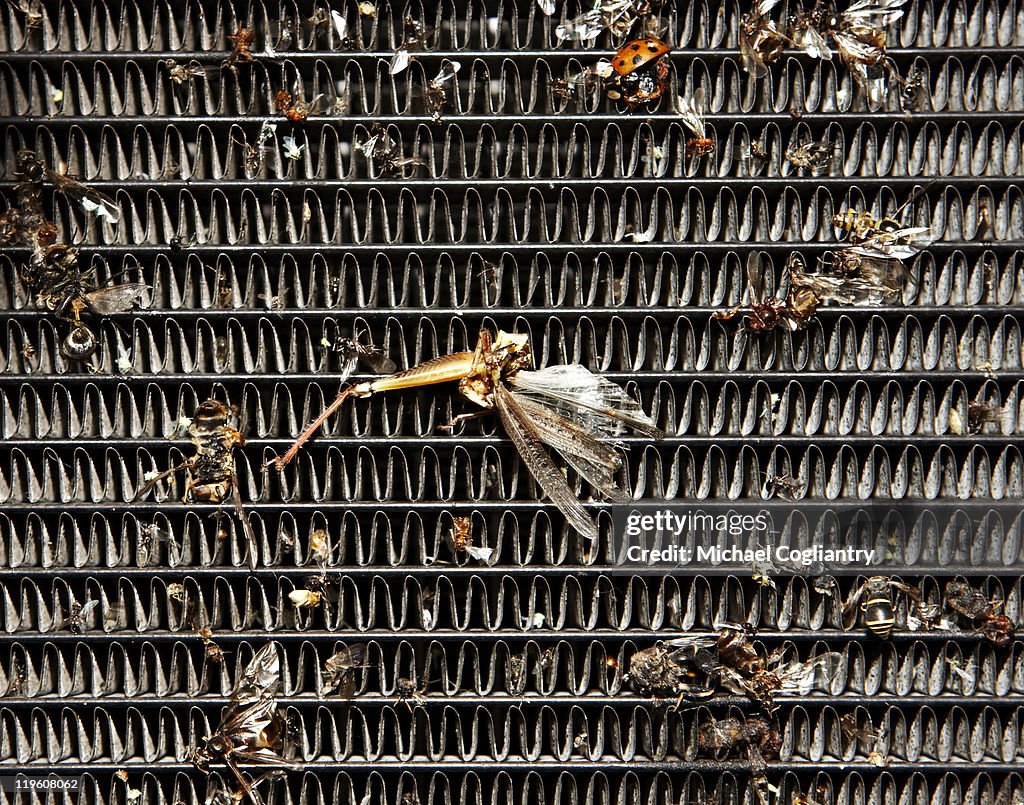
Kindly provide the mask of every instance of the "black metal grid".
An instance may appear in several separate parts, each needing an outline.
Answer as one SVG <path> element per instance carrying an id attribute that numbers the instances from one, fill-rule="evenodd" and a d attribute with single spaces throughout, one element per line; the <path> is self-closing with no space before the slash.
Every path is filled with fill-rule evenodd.
<path id="1" fill-rule="evenodd" d="M 437 429 L 467 406 L 447 387 L 372 400 L 346 409 L 279 479 L 260 469 L 336 391 L 337 361 L 320 342 L 364 328 L 403 366 L 472 344 L 482 324 L 531 333 L 538 366 L 577 360 L 625 385 L 670 434 L 659 443 L 627 439 L 625 476 L 640 499 L 757 497 L 766 472 L 792 472 L 813 498 L 1014 499 L 1022 497 L 1021 207 L 1021 9 L 1017 3 L 911 4 L 889 38 L 898 69 L 924 71 L 928 102 L 910 115 L 891 106 L 869 112 L 842 67 L 788 56 L 756 87 L 739 68 L 734 4 L 668 8 L 666 40 L 675 46 L 665 103 L 627 116 L 593 93 L 565 103 L 548 85 L 611 53 L 607 36 L 591 51 L 554 40 L 558 17 L 545 18 L 531 1 L 403 7 L 381 3 L 357 25 L 357 3 L 335 4 L 352 23 L 353 51 L 324 30 L 310 40 L 309 7 L 277 4 L 44 3 L 44 27 L 27 32 L 20 12 L 0 10 L 0 112 L 8 189 L 16 149 L 31 146 L 118 200 L 122 223 L 101 226 L 57 195 L 52 216 L 101 276 L 140 279 L 153 287 L 141 311 L 103 321 L 98 373 L 67 363 L 55 349 L 61 325 L 35 307 L 17 278 L 22 251 L 0 254 L 0 504 L 0 725 L 0 767 L 89 773 L 82 801 L 123 802 L 127 790 L 112 774 L 123 767 L 148 802 L 204 801 L 206 785 L 183 751 L 215 724 L 237 668 L 270 636 L 285 648 L 285 696 L 307 765 L 274 790 L 274 801 L 422 802 L 745 801 L 754 797 L 745 761 L 698 758 L 694 733 L 706 710 L 656 707 L 622 680 L 630 655 L 660 637 L 729 620 L 755 622 L 767 647 L 791 643 L 803 658 L 830 648 L 845 657 L 834 691 L 785 699 L 778 718 L 784 749 L 766 772 L 782 804 L 802 793 L 825 803 L 873 800 L 1015 802 L 1023 796 L 1019 719 L 1024 690 L 1020 648 L 907 630 L 903 612 L 889 642 L 842 625 L 835 605 L 801 578 L 779 578 L 773 591 L 744 576 L 636 578 L 610 573 L 606 554 L 579 543 L 537 491 L 494 422 L 486 418 L 450 435 Z M 823 307 L 805 332 L 756 337 L 710 315 L 742 298 L 746 253 L 763 250 L 775 284 L 792 249 L 812 260 L 836 243 L 827 218 L 848 204 L 889 212 L 924 184 L 914 215 L 940 237 L 919 259 L 903 305 L 873 308 Z M 145 472 L 173 465 L 189 447 L 175 423 L 209 395 L 238 405 L 249 444 L 237 453 L 242 493 L 262 547 L 258 570 L 245 567 L 237 522 L 181 500 L 180 479 L 165 498 L 134 499 Z M 344 578 L 337 613 L 295 614 L 286 597 L 313 571 L 308 535 L 322 527 L 343 546 L 330 571 Z M 340 641 L 368 641 L 373 665 L 352 702 L 320 698 L 319 667 Z M 670 99 L 697 83 L 707 85 L 716 154 L 693 165 Z M 408 178 L 381 177 L 355 149 L 375 122 L 427 166 Z M 445 563 L 446 512 L 470 514 L 496 551 L 491 565 Z M 809 136 L 833 138 L 842 157 L 829 177 L 800 176 L 781 159 L 786 147 Z M 225 667 L 211 665 L 167 589 L 182 582 L 229 655 Z M 462 62 L 452 106 L 433 124 L 417 91 L 447 57 Z M 837 720 L 848 712 L 888 726 L 883 768 L 842 738 Z M 273 92 L 302 85 L 306 99 L 327 90 L 341 102 L 299 125 L 273 114 Z M 387 75 L 406 12 L 437 28 L 405 74 Z M 956 433 L 949 416 L 980 400 L 1010 407 L 1010 422 L 975 435 Z M 240 21 L 257 29 L 257 50 L 279 50 L 232 75 L 217 68 Z M 1021 575 L 1015 563 L 1003 574 L 976 579 L 1020 622 Z M 261 171 L 247 178 L 241 152 L 268 118 L 279 126 Z M 85 637 L 59 629 L 71 601 L 101 600 Z M 394 701 L 398 677 L 432 677 L 421 709 Z M 209 78 L 173 86 L 163 59 L 212 66 Z M 770 158 L 756 176 L 738 155 L 761 136 Z M 921 587 L 934 597 L 957 568 L 928 567 Z M 302 159 L 289 165 L 279 147 L 286 133 L 307 145 Z M 139 542 L 152 526 L 176 539 L 147 551 Z M 750 709 L 737 697 L 717 697 L 715 714 Z M 111 603 L 125 607 L 116 624 L 97 617 Z M 525 678 L 512 678 L 515 658 L 526 658 Z M 118 372 L 119 349 L 133 369 Z M 218 283 L 232 294 L 218 307 Z"/>

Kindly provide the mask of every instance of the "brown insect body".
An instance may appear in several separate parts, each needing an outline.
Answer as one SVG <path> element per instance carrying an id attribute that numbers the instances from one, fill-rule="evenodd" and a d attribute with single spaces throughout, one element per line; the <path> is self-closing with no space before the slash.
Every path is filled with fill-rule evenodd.
<path id="1" fill-rule="evenodd" d="M 765 718 L 757 716 L 748 716 L 742 719 L 733 717 L 721 719 L 713 719 L 702 725 L 698 731 L 698 747 L 719 760 L 733 750 L 747 748 L 753 766 L 763 766 L 763 757 L 777 757 L 782 744 L 782 737 Z"/>

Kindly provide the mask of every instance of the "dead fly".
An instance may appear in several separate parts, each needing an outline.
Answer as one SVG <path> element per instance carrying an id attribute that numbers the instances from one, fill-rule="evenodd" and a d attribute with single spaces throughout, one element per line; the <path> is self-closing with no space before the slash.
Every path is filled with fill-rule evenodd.
<path id="1" fill-rule="evenodd" d="M 264 121 L 254 144 L 232 138 L 234 142 L 242 147 L 242 164 L 247 178 L 252 178 L 259 172 L 263 165 L 266 152 L 271 149 L 269 143 L 276 131 L 277 124 Z"/>
<path id="2" fill-rule="evenodd" d="M 637 651 L 631 658 L 627 673 L 624 678 L 631 680 L 641 692 L 677 697 L 676 708 L 685 698 L 700 699 L 709 697 L 715 693 L 713 674 L 718 665 L 713 650 L 715 640 L 711 638 L 693 638 L 685 642 L 659 643 L 654 646 Z"/>
<path id="3" fill-rule="evenodd" d="M 457 381 L 460 394 L 485 409 L 495 409 L 520 456 L 543 491 L 561 511 L 572 527 L 587 539 L 596 540 L 599 534 L 597 525 L 574 494 L 563 473 L 553 461 L 544 446 L 553 448 L 579 475 L 607 499 L 623 502 L 629 499 L 614 479 L 622 461 L 614 443 L 627 427 L 657 439 L 664 435 L 636 402 L 620 388 L 579 365 L 552 366 L 535 372 L 527 369 L 533 359 L 527 336 L 481 330 L 475 350 L 435 358 L 397 374 L 349 386 L 308 426 L 284 455 L 272 462 L 279 471 L 293 459 L 301 447 L 348 398 L 367 398 L 375 394 Z"/>
<path id="4" fill-rule="evenodd" d="M 343 648 L 325 660 L 322 676 L 323 688 L 323 694 L 327 694 L 336 691 L 342 696 L 348 698 L 354 694 L 355 688 L 355 671 L 370 667 L 366 662 L 367 644 L 360 643 Z"/>
<path id="5" fill-rule="evenodd" d="M 768 149 L 766 143 L 766 132 L 763 132 L 760 138 L 756 140 L 750 140 L 748 145 L 737 148 L 740 157 L 748 175 L 752 176 L 760 174 L 768 161 L 769 157 Z"/>
<path id="6" fill-rule="evenodd" d="M 662 5 L 661 0 L 595 0 L 589 10 L 556 27 L 556 36 L 559 41 L 573 39 L 582 43 L 594 43 L 606 30 L 616 39 L 621 39 L 628 35 L 638 20 L 643 23 L 639 35 L 654 34 L 659 26 L 657 19 L 652 16 Z M 544 0 L 543 11 L 549 16 L 555 13 L 554 3 L 549 0 Z M 545 5 L 549 5 L 552 10 L 548 11 Z"/>
<path id="7" fill-rule="evenodd" d="M 857 0 L 846 10 L 836 15 L 826 3 L 818 2 L 811 10 L 799 13 L 792 19 L 789 35 L 795 46 L 814 58 L 832 60 L 831 41 L 857 84 L 861 86 L 870 101 L 876 103 L 884 99 L 887 89 L 886 80 L 893 70 L 886 57 L 886 27 L 903 16 L 902 6 L 906 0 Z"/>
<path id="8" fill-rule="evenodd" d="M 309 102 L 302 99 L 294 98 L 292 94 L 282 89 L 276 93 L 274 102 L 276 111 L 285 116 L 293 122 L 303 122 L 307 120 L 308 116 L 321 110 L 325 97 L 322 93 Z"/>
<path id="9" fill-rule="evenodd" d="M 865 626 L 880 638 L 885 639 L 889 637 L 895 621 L 895 603 L 893 597 L 893 591 L 903 592 L 914 604 L 922 601 L 919 589 L 894 578 L 885 576 L 872 576 L 857 587 L 843 604 L 844 628 L 850 628 L 853 622 L 848 618 L 859 610 L 863 613 Z"/>
<path id="10" fill-rule="evenodd" d="M 211 399 L 199 404 L 187 431 L 196 451 L 195 455 L 176 466 L 146 478 L 146 483 L 139 491 L 137 499 L 141 499 L 161 481 L 182 470 L 186 471 L 184 503 L 222 503 L 231 498 L 245 536 L 247 560 L 250 568 L 255 569 L 258 551 L 256 537 L 242 504 L 233 450 L 246 442 L 238 427 L 238 417 L 225 403 Z"/>
<path id="11" fill-rule="evenodd" d="M 244 788 L 230 788 L 219 780 L 217 786 L 208 794 L 207 805 L 238 805 L 248 798 L 257 805 L 262 805 L 263 799 L 257 790 L 268 780 L 272 781 L 281 777 L 283 773 L 279 771 L 271 771 L 256 778 Z"/>
<path id="12" fill-rule="evenodd" d="M 202 639 L 206 656 L 212 662 L 218 664 L 223 664 L 225 656 L 223 651 L 213 639 L 213 632 L 209 627 L 205 626 L 197 630 L 198 636 Z"/>
<path id="13" fill-rule="evenodd" d="M 176 85 L 180 85 L 188 83 L 195 78 L 206 78 L 207 74 L 207 69 L 194 60 L 184 64 L 178 62 L 173 59 L 165 59 L 160 64 L 166 69 L 171 80 Z"/>
<path id="14" fill-rule="evenodd" d="M 805 313 L 804 308 L 797 305 L 790 299 L 783 300 L 776 298 L 765 299 L 763 289 L 766 270 L 760 251 L 748 253 L 747 264 L 747 285 L 749 292 L 749 301 L 747 305 L 736 306 L 727 310 L 712 313 L 714 319 L 728 321 L 743 313 L 743 326 L 751 332 L 760 333 L 770 332 L 781 325 L 793 332 L 805 324 L 810 315 Z"/>
<path id="15" fill-rule="evenodd" d="M 375 374 L 392 374 L 397 370 L 397 366 L 387 355 L 383 350 L 370 343 L 363 343 L 361 335 L 354 338 L 338 337 L 332 342 L 325 340 L 324 345 L 340 355 L 342 363 L 339 371 L 341 382 L 345 382 L 355 371 L 359 364 L 363 364 Z"/>
<path id="16" fill-rule="evenodd" d="M 425 100 L 426 110 L 432 117 L 434 124 L 441 123 L 441 112 L 448 103 L 448 82 L 455 78 L 461 67 L 460 62 L 443 59 L 441 69 L 436 77 L 428 81 L 425 90 Z"/>
<path id="17" fill-rule="evenodd" d="M 687 154 L 694 157 L 699 157 L 707 155 L 713 152 L 715 147 L 713 140 L 708 137 L 704 118 L 705 114 L 705 102 L 703 89 L 699 88 L 693 92 L 692 98 L 677 97 L 677 109 L 682 119 L 683 124 L 689 129 L 693 136 L 687 140 Z"/>
<path id="18" fill-rule="evenodd" d="M 404 157 L 401 150 L 401 146 L 392 140 L 387 130 L 379 124 L 375 123 L 371 126 L 369 139 L 359 143 L 356 147 L 368 161 L 378 166 L 382 175 L 392 177 L 405 177 L 405 170 L 409 167 L 415 168 L 425 166 L 427 162 L 417 157 Z"/>
<path id="19" fill-rule="evenodd" d="M 1001 612 L 1004 602 L 991 600 L 981 591 L 973 588 L 964 579 L 955 579 L 947 584 L 944 594 L 944 602 L 958 614 L 970 621 L 975 633 L 984 637 L 998 647 L 1008 646 L 1014 637 L 1015 628 L 1011 620 Z"/>
<path id="20" fill-rule="evenodd" d="M 790 294 L 804 294 L 811 300 L 806 304 L 813 309 L 818 302 L 829 301 L 851 305 L 879 305 L 896 302 L 901 296 L 907 276 L 906 266 L 898 258 L 883 258 L 862 254 L 850 249 L 842 249 L 822 259 L 822 266 L 825 270 L 811 273 L 795 268 L 790 271 Z"/>
<path id="21" fill-rule="evenodd" d="M 812 176 L 830 175 L 835 153 L 835 146 L 828 140 L 821 141 L 809 141 L 788 147 L 785 153 L 785 160 L 796 169 L 809 171 Z"/>
<path id="22" fill-rule="evenodd" d="M 1015 425 L 1014 409 L 1010 406 L 1000 406 L 994 403 L 986 402 L 975 402 L 967 404 L 967 432 L 973 434 L 981 433 L 987 425 L 996 425 L 999 429 L 1012 431 Z"/>
<path id="23" fill-rule="evenodd" d="M 222 63 L 222 67 L 237 74 L 237 65 L 244 63 L 251 63 L 255 60 L 251 49 L 255 41 L 255 31 L 241 24 L 235 34 L 229 35 L 227 40 L 232 43 L 233 49 L 226 60 Z"/>
<path id="24" fill-rule="evenodd" d="M 472 523 L 472 518 L 468 516 L 452 516 L 452 529 L 446 533 L 446 539 L 452 552 L 457 558 L 466 556 L 486 564 L 491 558 L 494 552 L 493 548 L 473 546 Z"/>
<path id="25" fill-rule="evenodd" d="M 766 498 L 777 497 L 784 500 L 795 500 L 797 495 L 803 487 L 802 483 L 789 474 L 775 475 L 777 474 L 766 474 L 766 479 L 764 487 L 762 489 L 762 496 Z"/>
<path id="26" fill-rule="evenodd" d="M 782 744 L 782 739 L 778 731 L 763 717 L 755 716 L 748 716 L 742 719 L 733 717 L 718 720 L 713 717 L 699 727 L 697 735 L 698 747 L 718 761 L 735 749 L 746 749 L 751 767 L 756 772 L 766 769 L 765 758 L 777 757 Z"/>
<path id="27" fill-rule="evenodd" d="M 744 69 L 755 79 L 763 77 L 768 73 L 767 64 L 778 58 L 783 52 L 786 40 L 768 15 L 781 0 L 760 0 L 754 10 L 743 15 L 739 23 L 739 39 L 741 59 Z"/>
<path id="28" fill-rule="evenodd" d="M 395 691 L 396 695 L 395 704 L 404 703 L 410 713 L 413 712 L 413 702 L 417 706 L 425 706 L 426 700 L 423 694 L 426 693 L 427 683 L 425 679 L 421 687 L 417 687 L 417 682 L 413 679 L 404 677 L 398 679 L 396 684 Z"/>
<path id="29" fill-rule="evenodd" d="M 86 620 L 89 613 L 100 604 L 97 599 L 87 600 L 84 605 L 77 602 L 71 602 L 68 616 L 63 620 L 60 628 L 69 630 L 72 634 L 81 635 L 87 631 L 88 625 Z"/>
<path id="30" fill-rule="evenodd" d="M 43 20 L 42 5 L 41 0 L 6 0 L 11 8 L 25 15 L 25 23 L 27 28 L 37 28 L 42 26 Z"/>
<path id="31" fill-rule="evenodd" d="M 286 757 L 289 753 L 288 726 L 285 717 L 279 712 L 276 696 L 280 683 L 280 660 L 275 644 L 269 643 L 256 653 L 232 691 L 229 704 L 222 716 L 219 724 L 212 734 L 203 739 L 201 747 L 189 750 L 189 759 L 201 771 L 208 773 L 210 762 L 224 762 L 255 805 L 260 805 L 253 788 L 238 766 L 241 761 L 290 768 L 296 768 Z"/>
<path id="32" fill-rule="evenodd" d="M 764 657 L 751 640 L 754 633 L 752 627 L 726 624 L 721 627 L 716 638 L 692 637 L 671 641 L 670 646 L 708 651 L 709 641 L 715 650 L 711 661 L 704 660 L 704 669 L 713 685 L 734 693 L 744 694 L 769 714 L 779 708 L 774 699 L 776 694 L 803 692 L 810 690 L 818 680 L 822 669 L 828 675 L 840 655 L 833 653 L 824 654 L 806 661 L 785 661 L 784 650 L 779 649 Z"/>
<path id="33" fill-rule="evenodd" d="M 883 728 L 875 729 L 870 726 L 870 719 L 866 728 L 858 725 L 857 717 L 852 713 L 846 713 L 840 719 L 840 727 L 843 735 L 850 741 L 863 746 L 866 753 L 876 752 L 879 743 L 884 733 Z"/>
<path id="34" fill-rule="evenodd" d="M 24 149 L 18 152 L 17 157 L 19 183 L 15 187 L 22 210 L 22 217 L 31 211 L 23 209 L 27 206 L 32 208 L 31 215 L 41 217 L 43 212 L 39 206 L 42 184 L 48 180 L 55 189 L 80 206 L 86 211 L 115 224 L 120 219 L 120 209 L 114 201 L 104 194 L 83 184 L 74 176 L 49 169 L 44 166 L 35 151 Z M 40 242 L 40 246 L 48 246 L 55 240 L 56 232 L 51 223 L 46 242 Z M 13 209 L 4 214 L 5 219 L 12 215 Z"/>
<path id="35" fill-rule="evenodd" d="M 413 59 L 413 53 L 421 51 L 425 48 L 426 39 L 433 33 L 433 29 L 427 30 L 424 25 L 407 15 L 404 21 L 403 38 L 402 43 L 396 51 L 389 64 L 389 75 L 396 75 L 406 70 Z"/>

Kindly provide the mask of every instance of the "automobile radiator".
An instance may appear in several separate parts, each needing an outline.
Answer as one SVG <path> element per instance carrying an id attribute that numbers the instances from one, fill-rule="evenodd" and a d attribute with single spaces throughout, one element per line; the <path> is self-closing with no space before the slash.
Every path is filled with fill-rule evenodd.
<path id="1" fill-rule="evenodd" d="M 737 29 L 745 7 L 727 3 L 665 4 L 660 13 L 670 68 L 661 100 L 629 111 L 583 75 L 622 42 L 607 31 L 589 45 L 556 37 L 556 27 L 588 7 L 558 2 L 550 17 L 532 0 L 413 3 L 172 2 L 11 0 L 0 12 L 3 208 L 15 204 L 16 152 L 24 148 L 116 201 L 121 219 L 113 224 L 46 189 L 45 208 L 99 282 L 145 282 L 140 309 L 90 320 L 101 344 L 90 365 L 68 360 L 59 349 L 68 321 L 38 305 L 21 278 L 28 248 L 0 252 L 0 773 L 80 777 L 77 791 L 2 791 L 0 802 L 183 803 L 241 800 L 223 763 L 198 771 L 188 752 L 216 728 L 240 672 L 263 644 L 276 640 L 295 767 L 260 784 L 253 795 L 267 802 L 414 805 L 697 803 L 1024 803 L 1024 668 L 1020 641 L 998 646 L 974 630 L 913 629 L 901 595 L 888 639 L 843 616 L 840 605 L 863 579 L 837 572 L 832 593 L 805 574 L 732 567 L 710 572 L 625 572 L 612 561 L 609 508 L 595 501 L 603 538 L 589 545 L 545 501 L 493 414 L 444 429 L 472 406 L 449 384 L 376 397 L 342 409 L 280 474 L 266 466 L 339 391 L 339 335 L 373 342 L 401 368 L 473 346 L 481 326 L 530 334 L 536 367 L 578 362 L 624 387 L 666 432 L 666 438 L 624 437 L 622 480 L 638 501 L 761 501 L 769 478 L 794 478 L 797 500 L 1012 507 L 1022 499 L 1022 143 L 1024 11 L 1016 0 L 909 4 L 889 30 L 888 52 L 901 75 L 918 74 L 923 101 L 911 110 L 888 100 L 870 111 L 844 64 L 787 51 L 757 83 L 741 69 Z M 841 659 L 827 685 L 778 699 L 779 749 L 759 772 L 744 751 L 705 753 L 697 736 L 707 721 L 758 712 L 742 694 L 676 702 L 639 689 L 627 673 L 636 651 L 728 622 L 751 624 L 764 651 L 837 652 Z M 751 300 L 744 270 L 751 252 L 762 254 L 767 294 L 779 293 L 791 251 L 812 263 L 838 247 L 830 216 L 850 208 L 895 215 L 905 202 L 936 240 L 916 258 L 902 299 L 878 305 L 822 305 L 805 327 L 760 333 L 721 313 Z M 188 420 L 207 397 L 235 407 L 246 442 L 234 450 L 239 495 L 259 550 L 249 568 L 242 523 L 230 503 L 186 502 L 183 471 L 138 494 L 148 479 L 189 459 Z M 900 576 L 935 602 L 949 581 L 962 576 L 1021 622 L 1020 516 L 1006 531 L 981 531 L 971 551 L 925 562 Z M 713 154 L 694 159 L 675 104 L 703 85 Z M 351 696 L 323 692 L 322 665 L 341 646 L 366 644 Z M 834 143 L 837 157 L 823 176 L 788 165 L 785 149 L 810 140 Z M 488 555 L 454 555 L 445 536 L 463 515 Z M 410 17 L 423 25 L 405 71 L 390 72 Z M 296 607 L 290 594 L 326 574 L 329 591 L 317 607 Z M 225 65 L 241 25 L 254 30 L 253 61 Z M 291 120 L 275 107 L 279 90 L 311 105 L 307 120 Z M 460 69 L 432 99 L 428 83 L 454 61 Z M 226 656 L 218 664 L 196 631 L 201 624 Z M 316 562 L 316 540 L 331 547 L 325 571 Z M 998 412 L 977 428 L 969 420 L 980 410 Z M 373 137 L 393 150 L 371 160 Z M 872 735 L 844 732 L 851 718 Z"/>

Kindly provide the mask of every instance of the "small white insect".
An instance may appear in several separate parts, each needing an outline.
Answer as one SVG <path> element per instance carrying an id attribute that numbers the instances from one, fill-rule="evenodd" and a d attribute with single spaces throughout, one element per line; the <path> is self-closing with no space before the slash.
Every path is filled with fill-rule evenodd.
<path id="1" fill-rule="evenodd" d="M 319 605 L 321 598 L 320 593 L 304 589 L 298 589 L 290 592 L 288 597 L 296 608 L 310 608 Z"/>
<path id="2" fill-rule="evenodd" d="M 307 147 L 305 144 L 298 145 L 294 136 L 289 135 L 284 138 L 282 145 L 285 157 L 292 160 L 297 160 L 301 158 L 303 150 Z"/>
<path id="3" fill-rule="evenodd" d="M 118 356 L 116 360 L 116 364 L 117 372 L 125 375 L 133 373 L 134 369 L 130 353 L 126 351 L 123 347 L 119 346 L 118 349 Z"/>

